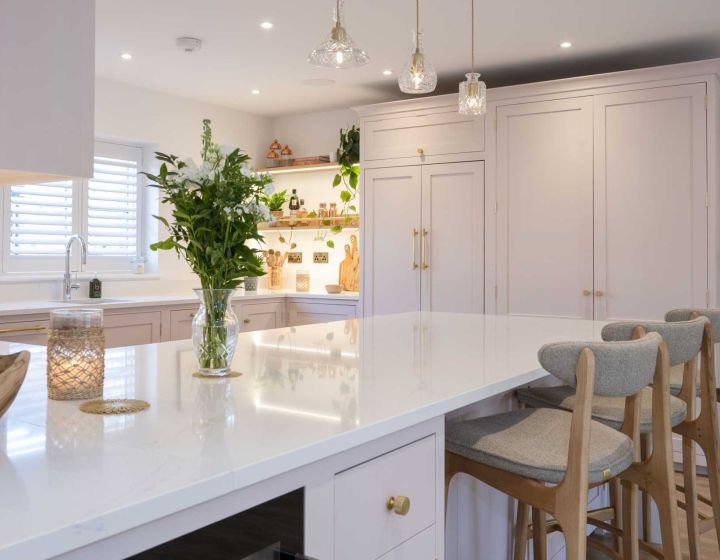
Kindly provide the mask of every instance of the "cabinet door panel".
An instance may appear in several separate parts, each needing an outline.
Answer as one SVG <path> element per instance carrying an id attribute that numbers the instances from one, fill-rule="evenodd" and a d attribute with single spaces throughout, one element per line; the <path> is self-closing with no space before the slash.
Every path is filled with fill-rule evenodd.
<path id="1" fill-rule="evenodd" d="M 498 312 L 510 314 L 592 318 L 592 298 L 589 294 L 593 288 L 593 100 L 585 97 L 502 106 L 498 108 L 497 185 L 498 190 L 497 243 L 497 258 Z"/>
<path id="2" fill-rule="evenodd" d="M 278 328 L 283 326 L 283 301 L 241 303 L 236 306 L 235 311 L 240 320 L 240 328 L 241 332 L 245 332 Z"/>
<path id="3" fill-rule="evenodd" d="M 484 162 L 465 162 L 422 166 L 422 210 L 423 218 L 421 236 L 422 258 L 422 309 L 429 311 L 462 312 L 482 312 L 484 304 L 483 273 L 484 245 Z"/>
<path id="4" fill-rule="evenodd" d="M 364 172 L 364 241 L 361 245 L 364 257 L 361 261 L 364 281 L 362 289 L 365 294 L 365 315 L 382 314 L 415 311 L 420 309 L 419 235 L 421 227 L 421 166 L 406 166 L 394 168 L 371 169 Z"/>
<path id="5" fill-rule="evenodd" d="M 168 340 L 183 340 L 192 338 L 192 321 L 198 309 L 198 306 L 181 309 L 176 309 L 170 310 L 170 332 Z"/>
<path id="6" fill-rule="evenodd" d="M 451 112 L 386 118 L 367 121 L 363 128 L 363 148 L 365 160 L 373 160 L 412 157 L 452 154 L 479 151 L 484 150 L 484 118 L 470 115 L 461 115 L 455 109 Z"/>
<path id="7" fill-rule="evenodd" d="M 595 168 L 596 172 L 595 195 L 595 288 L 604 294 L 596 299 L 596 319 L 662 319 L 668 309 L 676 307 L 704 307 L 707 276 L 706 142 L 705 83 L 599 95 L 595 107 Z"/>
<path id="8" fill-rule="evenodd" d="M 328 303 L 296 302 L 291 302 L 288 302 L 288 326 L 295 326 L 351 319 L 356 318 L 356 305 L 352 304 Z"/>
<path id="9" fill-rule="evenodd" d="M 106 313 L 103 320 L 105 337 L 105 344 L 107 348 L 137 345 L 160 342 L 161 318 L 161 311 L 149 311 L 147 312 L 111 314 Z"/>

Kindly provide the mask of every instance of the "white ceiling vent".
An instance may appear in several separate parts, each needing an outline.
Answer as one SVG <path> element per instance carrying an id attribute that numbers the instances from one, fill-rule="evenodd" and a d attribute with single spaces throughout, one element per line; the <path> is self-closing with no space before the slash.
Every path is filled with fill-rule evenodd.
<path id="1" fill-rule="evenodd" d="M 191 53 L 201 49 L 202 44 L 201 40 L 197 38 L 187 37 L 181 37 L 176 39 L 176 46 L 187 53 Z"/>

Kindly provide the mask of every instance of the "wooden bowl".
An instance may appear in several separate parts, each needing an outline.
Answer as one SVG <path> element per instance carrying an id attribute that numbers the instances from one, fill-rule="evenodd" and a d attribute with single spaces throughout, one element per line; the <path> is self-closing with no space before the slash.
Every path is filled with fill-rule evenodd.
<path id="1" fill-rule="evenodd" d="M 23 351 L 18 353 L 9 355 L 0 355 L 0 418 L 8 410 L 20 389 L 26 375 L 30 359 L 30 352 Z"/>
<path id="2" fill-rule="evenodd" d="M 325 286 L 325 287 L 328 294 L 340 294 L 342 291 L 342 286 L 338 284 L 329 284 Z"/>

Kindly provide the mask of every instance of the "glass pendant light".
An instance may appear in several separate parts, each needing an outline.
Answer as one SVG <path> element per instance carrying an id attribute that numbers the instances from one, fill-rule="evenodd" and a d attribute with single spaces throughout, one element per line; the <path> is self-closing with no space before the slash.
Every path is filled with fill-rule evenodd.
<path id="1" fill-rule="evenodd" d="M 479 80 L 481 74 L 475 72 L 474 63 L 474 0 L 471 0 L 471 72 L 466 74 L 467 79 L 459 84 L 459 114 L 484 115 L 486 112 L 486 87 L 485 83 Z"/>
<path id="2" fill-rule="evenodd" d="M 410 94 L 422 94 L 429 93 L 435 90 L 437 83 L 437 75 L 433 67 L 426 58 L 421 48 L 419 25 L 419 0 L 416 0 L 416 17 L 415 48 L 409 60 L 403 68 L 398 78 L 398 84 L 401 91 Z"/>
<path id="3" fill-rule="evenodd" d="M 361 66 L 369 62 L 369 58 L 365 51 L 357 47 L 353 40 L 341 24 L 340 4 L 340 0 L 336 0 L 335 25 L 326 39 L 314 50 L 308 55 L 307 62 L 317 66 L 336 68 L 348 68 Z"/>

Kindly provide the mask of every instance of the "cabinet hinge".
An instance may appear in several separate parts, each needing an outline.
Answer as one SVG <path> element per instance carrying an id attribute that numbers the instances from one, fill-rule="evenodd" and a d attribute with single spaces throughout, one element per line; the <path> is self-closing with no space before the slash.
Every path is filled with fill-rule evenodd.
<path id="1" fill-rule="evenodd" d="M 704 97 L 704 106 L 706 111 L 708 110 L 709 104 L 709 97 L 710 96 L 706 95 Z"/>
<path id="2" fill-rule="evenodd" d="M 705 299 L 705 303 L 706 307 L 709 307 L 710 305 L 710 291 L 708 290 L 706 290 Z"/>
<path id="3" fill-rule="evenodd" d="M 705 193 L 705 206 L 709 208 L 709 193 L 707 190 Z"/>

